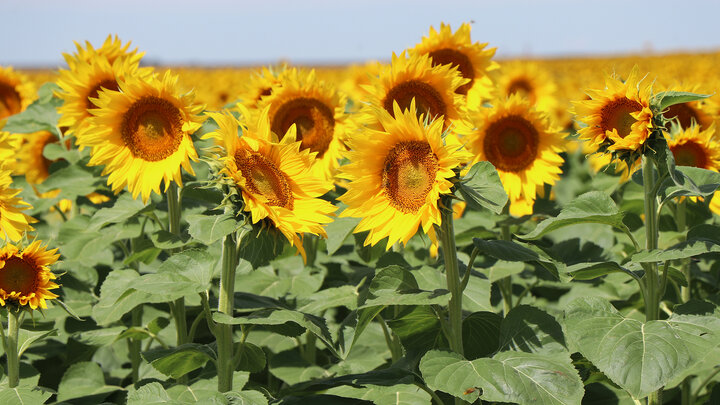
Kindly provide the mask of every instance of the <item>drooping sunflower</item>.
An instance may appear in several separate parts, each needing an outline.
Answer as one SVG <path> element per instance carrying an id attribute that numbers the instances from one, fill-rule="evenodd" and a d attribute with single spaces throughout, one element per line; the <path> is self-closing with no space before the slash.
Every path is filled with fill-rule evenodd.
<path id="1" fill-rule="evenodd" d="M 244 211 L 249 212 L 252 223 L 267 222 L 281 233 L 301 254 L 305 260 L 305 253 L 302 243 L 303 234 L 308 233 L 328 237 L 322 225 L 332 222 L 331 216 L 336 209 L 331 203 L 319 198 L 329 190 L 328 183 L 314 175 L 311 168 L 316 155 L 308 149 L 303 149 L 297 138 L 294 124 L 276 143 L 267 118 L 269 107 L 261 112 L 259 122 L 252 130 L 243 125 L 242 137 L 237 136 L 241 123 L 229 113 L 208 113 L 219 126 L 218 131 L 205 135 L 209 137 L 214 137 L 220 146 L 220 159 L 223 164 L 221 172 L 241 193 L 244 204 Z"/>
<path id="2" fill-rule="evenodd" d="M 120 55 L 111 62 L 106 56 L 97 55 L 91 60 L 78 59 L 72 63 L 68 62 L 70 70 L 59 69 L 59 76 L 57 83 L 61 90 L 57 92 L 57 96 L 63 100 L 63 105 L 59 107 L 58 111 L 61 115 L 58 125 L 67 128 L 66 134 L 71 135 L 88 129 L 91 115 L 90 110 L 97 108 L 93 102 L 98 96 L 99 92 L 105 89 L 119 91 L 118 80 L 124 80 L 133 76 L 144 78 L 150 75 L 152 70 L 148 68 L 139 68 L 139 63 L 143 53 L 136 54 Z"/>
<path id="3" fill-rule="evenodd" d="M 494 165 L 497 171 L 510 200 L 510 213 L 515 216 L 530 215 L 532 211 L 538 188 L 542 188 L 544 184 L 552 185 L 559 180 L 563 158 L 559 155 L 564 149 L 565 141 L 559 129 L 552 125 L 546 113 L 534 109 L 524 97 L 513 95 L 504 100 L 497 100 L 492 108 L 482 109 L 474 117 L 477 128 L 467 135 L 468 148 L 474 155 L 473 163 L 480 161 L 488 161 Z"/>
<path id="4" fill-rule="evenodd" d="M 11 66 L 4 67 L 0 65 L 0 120 L 23 111 L 31 103 L 35 97 L 35 85 L 24 75 L 15 71 Z"/>
<path id="5" fill-rule="evenodd" d="M 364 243 L 374 245 L 387 237 L 387 250 L 396 242 L 407 243 L 420 227 L 433 241 L 435 237 L 434 225 L 441 225 L 439 201 L 441 195 L 450 193 L 455 168 L 469 160 L 470 156 L 459 143 L 444 144 L 442 135 L 444 123 L 442 117 L 435 120 L 425 126 L 425 114 L 418 115 L 415 103 L 411 102 L 408 109 L 403 109 L 395 100 L 392 115 L 383 108 L 374 108 L 377 119 L 380 123 L 381 130 L 368 129 L 366 133 L 350 139 L 351 150 L 348 154 L 349 164 L 342 166 L 340 176 L 348 180 L 347 192 L 339 199 L 349 206 L 340 215 L 363 218 L 353 232 L 370 231 Z M 455 140 L 453 136 L 445 140 Z"/>
<path id="6" fill-rule="evenodd" d="M 53 280 L 57 278 L 50 270 L 49 266 L 56 262 L 61 255 L 57 254 L 57 249 L 47 250 L 45 246 L 41 245 L 41 241 L 36 240 L 23 249 L 12 244 L 7 244 L 0 249 L 0 305 L 5 306 L 11 304 L 24 307 L 28 306 L 34 310 L 38 308 L 47 309 L 46 300 L 52 300 L 59 296 L 49 291 L 60 287 Z"/>
<path id="7" fill-rule="evenodd" d="M 439 33 L 431 26 L 428 37 L 423 37 L 422 41 L 413 48 L 411 52 L 431 56 L 433 65 L 449 65 L 457 67 L 462 77 L 471 80 L 454 90 L 459 94 L 466 95 L 469 108 L 478 108 L 483 101 L 491 98 L 494 84 L 490 74 L 499 68 L 499 64 L 491 59 L 495 55 L 496 48 L 485 49 L 488 43 L 471 42 L 471 26 L 466 23 L 462 24 L 458 30 L 453 33 L 450 25 L 441 24 Z"/>
<path id="8" fill-rule="evenodd" d="M 587 140 L 593 145 L 602 149 L 600 150 L 634 152 L 640 150 L 651 133 L 653 115 L 649 105 L 651 90 L 650 85 L 643 85 L 636 66 L 624 82 L 616 78 L 606 77 L 606 88 L 602 90 L 587 90 L 591 100 L 579 101 L 574 102 L 574 112 L 580 121 L 584 122 L 587 126 L 579 130 L 580 139 Z"/>
<path id="9" fill-rule="evenodd" d="M 24 232 L 35 230 L 29 225 L 37 220 L 22 212 L 33 207 L 17 196 L 21 190 L 10 188 L 12 179 L 10 170 L 0 168 L 0 239 L 12 241 L 17 241 L 21 239 Z"/>
<path id="10" fill-rule="evenodd" d="M 90 128 L 77 135 L 77 145 L 92 147 L 90 165 L 106 165 L 102 174 L 109 174 L 108 183 L 116 194 L 126 186 L 135 199 L 139 194 L 146 203 L 152 191 L 160 194 L 160 183 L 164 182 L 166 191 L 173 180 L 182 186 L 181 165 L 189 174 L 194 174 L 189 159 L 197 161 L 198 157 L 190 135 L 199 129 L 204 118 L 198 115 L 203 109 L 202 105 L 194 104 L 192 92 L 179 95 L 176 89 L 177 77 L 166 71 L 162 79 L 156 76 L 147 79 L 131 78 L 119 81 L 120 91 L 104 90 L 95 102 L 98 108 L 91 110 L 94 116 L 90 118 Z"/>
<path id="11" fill-rule="evenodd" d="M 329 180 L 334 176 L 345 148 L 344 140 L 349 123 L 348 116 L 345 112 L 346 97 L 327 82 L 317 79 L 314 69 L 308 72 L 291 69 L 283 74 L 282 81 L 272 88 L 269 95 L 262 98 L 258 103 L 258 109 L 253 110 L 258 113 L 268 107 L 266 119 L 271 131 L 281 139 L 294 124 L 297 132 L 297 140 L 301 141 L 301 148 L 317 153 L 313 169 L 315 174 Z M 260 122 L 254 116 L 251 122 Z"/>
<path id="12" fill-rule="evenodd" d="M 458 88 L 469 83 L 469 79 L 463 78 L 456 67 L 449 65 L 434 65 L 429 55 L 415 54 L 408 56 L 404 51 L 400 56 L 393 54 L 390 66 L 385 68 L 378 78 L 373 78 L 371 86 L 363 86 L 369 93 L 368 100 L 371 106 L 382 108 L 393 117 L 395 114 L 393 105 L 397 102 L 403 111 L 408 108 L 414 98 L 418 115 L 423 114 L 431 119 L 444 118 L 445 130 L 451 123 L 461 122 L 465 115 L 465 103 L 461 94 L 457 93 Z M 359 119 L 370 127 L 377 124 L 377 116 L 374 112 L 375 108 L 367 106 Z"/>

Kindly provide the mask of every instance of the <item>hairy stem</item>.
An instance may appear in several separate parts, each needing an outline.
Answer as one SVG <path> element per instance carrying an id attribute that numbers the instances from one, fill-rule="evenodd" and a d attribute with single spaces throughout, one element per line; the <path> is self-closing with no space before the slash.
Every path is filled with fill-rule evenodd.
<path id="1" fill-rule="evenodd" d="M 227 315 L 233 316 L 234 310 L 234 295 L 235 273 L 238 262 L 238 254 L 235 233 L 232 233 L 224 237 L 222 248 L 222 267 L 219 294 L 218 311 Z M 217 342 L 218 358 L 217 364 L 218 384 L 218 390 L 221 392 L 227 392 L 233 390 L 233 382 L 232 380 L 234 368 L 233 359 L 234 354 L 233 335 L 233 329 L 232 325 L 219 323 L 215 325 L 215 334 Z"/>

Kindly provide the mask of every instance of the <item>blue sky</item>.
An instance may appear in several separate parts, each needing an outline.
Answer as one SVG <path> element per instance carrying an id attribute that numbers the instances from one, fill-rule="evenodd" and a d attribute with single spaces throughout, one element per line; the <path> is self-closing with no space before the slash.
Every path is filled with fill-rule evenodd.
<path id="1" fill-rule="evenodd" d="M 472 22 L 473 41 L 487 42 L 498 49 L 497 57 L 537 57 L 656 52 L 720 50 L 720 2 L 712 0 L 602 1 L 576 0 L 368 0 L 264 0 L 242 1 L 220 0 L 65 0 L 1 0 L 0 5 L 0 65 L 57 67 L 63 64 L 61 53 L 74 51 L 73 41 L 90 41 L 98 46 L 109 33 L 116 34 L 146 53 L 147 62 L 166 64 L 239 65 L 266 64 L 284 60 L 299 64 L 337 64 L 374 59 L 387 60 L 393 51 L 398 52 L 417 43 L 430 27 L 445 22 L 455 27 L 464 22 Z"/>

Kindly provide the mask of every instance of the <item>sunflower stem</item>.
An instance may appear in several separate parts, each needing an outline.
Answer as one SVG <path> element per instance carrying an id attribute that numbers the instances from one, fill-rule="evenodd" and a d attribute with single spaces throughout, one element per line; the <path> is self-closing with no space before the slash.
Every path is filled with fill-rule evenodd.
<path id="1" fill-rule="evenodd" d="M 7 363 L 8 387 L 11 388 L 17 387 L 19 383 L 19 366 L 18 343 L 20 310 L 14 310 L 8 307 L 8 324 L 7 345 L 5 348 L 7 359 Z"/>
<path id="2" fill-rule="evenodd" d="M 166 193 L 168 209 L 168 231 L 174 235 L 180 236 L 180 228 L 181 210 L 179 190 L 175 182 L 171 182 Z M 187 323 L 184 296 L 174 301 L 173 306 L 173 315 L 177 332 L 177 346 L 187 343 Z M 169 253 L 173 253 L 172 249 Z"/>
<path id="3" fill-rule="evenodd" d="M 646 250 L 651 251 L 657 249 L 658 241 L 657 203 L 655 183 L 656 181 L 653 161 L 646 156 L 642 157 L 642 168 L 644 195 L 644 207 L 646 239 Z M 657 263 L 648 263 L 645 267 L 645 288 L 646 292 L 644 296 L 645 304 L 646 322 L 654 321 L 659 319 L 660 305 L 660 289 L 658 269 Z M 662 404 L 662 398 L 663 388 L 660 389 L 650 394 L 647 399 L 647 405 L 658 405 Z"/>
<path id="4" fill-rule="evenodd" d="M 139 369 L 141 362 L 141 340 L 133 338 L 128 340 L 129 353 L 131 362 L 131 380 L 134 385 L 138 383 L 139 379 Z M 142 305 L 137 305 L 131 312 L 131 324 L 133 327 L 142 325 L 142 313 L 143 309 Z"/>
<path id="5" fill-rule="evenodd" d="M 681 262 L 681 271 L 683 274 L 687 284 L 687 286 L 681 286 L 681 302 L 686 303 L 691 299 L 691 284 L 690 261 L 689 259 L 683 259 Z M 678 232 L 685 234 L 687 230 L 686 201 L 682 199 L 676 203 L 676 209 L 675 216 Z M 688 377 L 682 382 L 681 389 L 681 405 L 689 405 L 693 403 L 692 387 L 691 385 L 692 377 Z M 684 236 L 682 239 L 686 239 Z"/>
<path id="6" fill-rule="evenodd" d="M 508 314 L 513 307 L 512 296 L 512 281 L 511 276 L 501 278 L 499 285 L 503 301 L 504 315 L 506 318 Z M 511 241 L 511 235 L 509 225 L 503 224 L 501 226 L 501 230 L 502 240 Z"/>
<path id="7" fill-rule="evenodd" d="M 232 317 L 234 310 L 234 294 L 235 274 L 238 263 L 238 253 L 235 232 L 224 237 L 222 248 L 222 264 L 219 294 L 218 311 Z M 232 378 L 234 369 L 233 358 L 234 354 L 233 335 L 233 330 L 232 325 L 219 323 L 215 325 L 215 334 L 217 342 L 218 358 L 217 364 L 218 384 L 218 390 L 221 392 L 227 392 L 232 390 L 233 386 Z"/>
<path id="8" fill-rule="evenodd" d="M 440 244 L 443 250 L 446 278 L 448 289 L 451 293 L 448 310 L 449 310 L 450 326 L 450 349 L 463 356 L 462 325 L 462 295 L 461 282 L 459 272 L 456 246 L 454 236 L 454 230 L 452 204 L 452 199 L 447 196 L 443 196 L 441 200 L 441 223 L 439 231 Z"/>

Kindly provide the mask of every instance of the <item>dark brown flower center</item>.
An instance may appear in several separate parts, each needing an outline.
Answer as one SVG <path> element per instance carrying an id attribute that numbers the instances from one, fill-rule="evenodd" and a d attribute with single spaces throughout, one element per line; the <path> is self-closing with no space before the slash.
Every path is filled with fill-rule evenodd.
<path id="1" fill-rule="evenodd" d="M 297 131 L 297 140 L 301 141 L 301 149 L 309 149 L 317 154 L 320 159 L 327 151 L 334 135 L 335 121 L 333 111 L 319 99 L 301 97 L 290 100 L 279 107 L 271 119 L 271 125 L 272 131 L 282 138 L 290 127 L 295 123 Z"/>
<path id="2" fill-rule="evenodd" d="M 383 102 L 383 107 L 387 111 L 394 117 L 393 102 L 397 102 L 402 111 L 409 109 L 412 99 L 415 99 L 418 116 L 424 114 L 432 119 L 444 116 L 447 112 L 447 107 L 439 92 L 428 84 L 417 80 L 411 80 L 399 84 L 393 87 L 387 94 Z"/>
<path id="3" fill-rule="evenodd" d="M 273 206 L 279 206 L 292 210 L 294 199 L 288 178 L 275 164 L 264 156 L 258 153 L 250 153 L 244 150 L 240 150 L 235 154 L 234 159 L 239 170 L 246 181 L 246 186 L 251 193 L 264 196 L 267 200 L 267 204 Z"/>
<path id="4" fill-rule="evenodd" d="M 695 142 L 686 142 L 686 143 L 675 145 L 670 148 L 675 159 L 676 165 L 697 167 L 707 169 L 707 165 L 709 160 L 703 147 Z"/>
<path id="5" fill-rule="evenodd" d="M 15 89 L 15 87 L 9 84 L 0 82 L 0 119 L 2 119 L 21 112 L 22 107 L 22 103 L 20 95 Z"/>
<path id="6" fill-rule="evenodd" d="M 136 101 L 123 116 L 121 131 L 123 140 L 134 156 L 150 162 L 163 160 L 177 151 L 182 140 L 183 135 L 182 126 L 183 121 L 181 111 L 169 101 L 155 96 L 147 96 Z"/>
<path id="7" fill-rule="evenodd" d="M 487 129 L 482 146 L 486 157 L 497 169 L 507 172 L 518 172 L 524 170 L 536 159 L 539 142 L 539 135 L 537 129 L 523 117 L 515 115 L 510 115 L 492 123 Z"/>
<path id="8" fill-rule="evenodd" d="M 469 82 L 461 86 L 455 91 L 456 93 L 466 95 L 469 89 L 472 87 L 475 76 L 473 65 L 468 56 L 461 52 L 454 49 L 444 48 L 430 52 L 429 55 L 432 59 L 432 66 L 450 64 L 454 67 L 457 67 L 463 78 L 471 79 Z"/>
<path id="9" fill-rule="evenodd" d="M 632 126 L 637 120 L 631 114 L 642 110 L 642 106 L 639 102 L 623 97 L 611 101 L 604 106 L 601 111 L 600 124 L 602 131 L 608 131 L 617 130 L 618 135 L 624 138 L 631 132 Z"/>
<path id="10" fill-rule="evenodd" d="M 690 128 L 693 122 L 699 123 L 699 117 L 697 111 L 687 103 L 683 103 L 670 106 L 667 111 L 663 114 L 666 119 L 677 121 L 682 129 Z M 670 131 L 671 122 L 666 123 L 666 129 Z"/>
<path id="11" fill-rule="evenodd" d="M 507 95 L 509 96 L 515 94 L 517 94 L 526 99 L 532 104 L 535 104 L 536 100 L 536 95 L 533 87 L 527 79 L 523 78 L 518 78 L 510 82 L 507 89 Z"/>
<path id="12" fill-rule="evenodd" d="M 438 170 L 438 159 L 429 144 L 423 141 L 405 141 L 397 144 L 386 156 L 382 178 L 382 186 L 392 206 L 405 213 L 415 213 L 425 204 L 427 196 L 434 186 L 436 174 Z"/>
<path id="13" fill-rule="evenodd" d="M 99 93 L 103 88 L 109 90 L 118 91 L 119 87 L 117 81 L 114 79 L 105 79 L 100 82 L 93 87 L 88 93 L 86 100 L 86 109 L 93 109 L 97 108 L 89 98 L 97 98 Z M 87 116 L 90 116 L 89 112 Z"/>
<path id="14" fill-rule="evenodd" d="M 30 262 L 18 257 L 11 257 L 5 260 L 5 264 L 0 270 L 0 286 L 6 293 L 17 292 L 26 295 L 35 292 L 38 283 L 37 276 L 37 271 L 35 263 Z"/>

